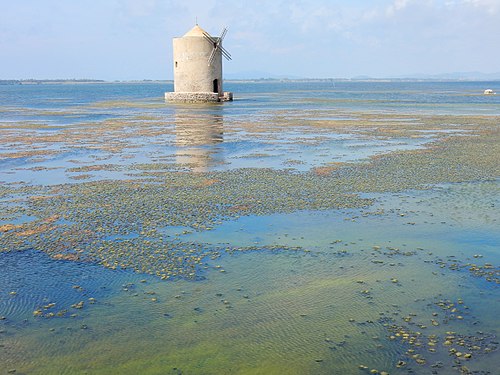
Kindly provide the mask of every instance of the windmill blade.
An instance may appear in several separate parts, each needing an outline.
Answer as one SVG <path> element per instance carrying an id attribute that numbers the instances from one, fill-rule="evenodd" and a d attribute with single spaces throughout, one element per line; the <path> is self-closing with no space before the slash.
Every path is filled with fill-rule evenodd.
<path id="1" fill-rule="evenodd" d="M 225 27 L 224 27 L 221 33 L 221 36 L 219 38 L 219 42 L 222 42 L 225 37 L 225 36 L 227 33 L 228 29 Z"/>
<path id="2" fill-rule="evenodd" d="M 211 35 L 204 31 L 203 34 L 203 36 L 212 42 L 216 42 L 215 37 L 214 39 Z"/>
<path id="3" fill-rule="evenodd" d="M 218 47 L 220 48 L 222 53 L 226 59 L 231 60 L 232 60 L 231 55 L 225 48 L 220 45 Z"/>
<path id="4" fill-rule="evenodd" d="M 213 49 L 208 60 L 208 65 L 211 66 L 216 56 L 216 52 L 217 53 L 219 49 L 221 53 L 227 60 L 232 60 L 232 58 L 230 54 L 227 50 L 223 48 L 221 44 L 227 33 L 228 29 L 224 27 L 219 38 L 215 38 L 206 32 L 203 32 L 203 34 L 204 38 L 212 44 L 213 44 Z"/>
<path id="5" fill-rule="evenodd" d="M 213 39 L 212 41 L 212 38 L 206 35 L 203 35 L 206 40 L 210 42 L 209 43 L 213 44 L 215 43 Z"/>
<path id="6" fill-rule="evenodd" d="M 205 32 L 203 32 L 203 37 L 213 45 L 213 49 L 208 60 L 208 66 L 211 66 L 215 57 L 216 52 L 218 48 L 218 41 L 207 33 Z"/>
<path id="7" fill-rule="evenodd" d="M 209 33 L 203 32 L 203 35 L 205 38 L 206 39 L 212 43 L 215 44 L 217 43 L 217 40 L 208 34 Z"/>
<path id="8" fill-rule="evenodd" d="M 226 35 L 228 30 L 227 27 L 224 27 L 222 31 L 221 35 L 218 42 L 218 46 L 221 50 L 222 55 L 228 60 L 232 60 L 230 53 L 224 48 L 221 44 Z"/>
<path id="9" fill-rule="evenodd" d="M 218 48 L 216 46 L 212 51 L 212 52 L 208 60 L 208 66 L 211 66 L 213 62 L 213 61 L 215 58 L 216 52 Z"/>
<path id="10" fill-rule="evenodd" d="M 217 51 L 220 50 L 221 54 L 228 60 L 232 60 L 232 59 L 229 53 L 223 49 L 219 44 L 218 46 L 213 49 L 208 61 L 208 65 L 210 66 L 213 62 L 215 58 Z"/>
<path id="11" fill-rule="evenodd" d="M 231 59 L 231 54 L 221 45 L 219 45 L 218 48 L 220 48 L 222 53 L 226 58 Z"/>

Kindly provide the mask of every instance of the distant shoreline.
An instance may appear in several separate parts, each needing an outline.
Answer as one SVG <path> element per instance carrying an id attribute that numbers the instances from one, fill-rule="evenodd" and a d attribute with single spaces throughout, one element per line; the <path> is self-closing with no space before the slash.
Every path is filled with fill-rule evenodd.
<path id="1" fill-rule="evenodd" d="M 41 79 L 22 79 L 18 80 L 0 80 L 0 85 L 29 85 L 52 84 L 104 84 L 127 83 L 173 83 L 173 81 L 165 80 L 144 80 L 122 81 L 108 81 L 104 80 L 82 79 L 51 79 L 47 80 Z"/>
<path id="2" fill-rule="evenodd" d="M 285 83 L 318 82 L 407 82 L 500 82 L 500 79 L 436 79 L 430 78 L 426 79 L 410 78 L 308 78 L 298 79 L 276 78 L 262 78 L 258 79 L 225 79 L 225 82 L 240 83 Z M 0 80 L 0 85 L 36 85 L 59 84 L 149 84 L 147 83 L 156 84 L 160 83 L 165 84 L 173 84 L 173 80 L 136 80 L 112 81 L 88 79 L 50 79 L 46 80 L 42 79 L 16 79 L 12 80 Z"/>

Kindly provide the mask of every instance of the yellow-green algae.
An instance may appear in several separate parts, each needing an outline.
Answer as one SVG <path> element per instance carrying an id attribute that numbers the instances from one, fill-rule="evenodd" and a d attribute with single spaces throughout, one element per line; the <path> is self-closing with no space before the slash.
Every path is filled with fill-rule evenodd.
<path id="1" fill-rule="evenodd" d="M 47 358 L 37 358 L 36 363 L 25 368 L 28 372 L 45 373 L 64 368 L 73 373 L 88 371 L 95 373 L 175 373 L 174 367 L 185 373 L 295 373 L 331 373 L 332 366 L 340 372 L 353 373 L 359 353 L 366 353 L 371 368 L 391 368 L 390 358 L 398 362 L 397 339 L 378 350 L 379 340 L 372 338 L 393 335 L 392 325 L 406 324 L 404 318 L 411 314 L 415 315 L 414 320 L 429 322 L 433 311 L 421 306 L 415 300 L 438 301 L 437 293 L 445 291 L 450 295 L 457 294 L 460 277 L 441 278 L 432 275 L 433 266 L 422 267 L 418 260 L 407 262 L 404 270 L 382 269 L 373 270 L 371 266 L 356 259 L 316 262 L 310 266 L 306 258 L 278 256 L 279 264 L 266 265 L 266 256 L 246 254 L 251 258 L 242 266 L 239 259 L 229 258 L 222 262 L 224 267 L 238 273 L 238 281 L 244 285 L 239 292 L 224 274 L 213 274 L 209 283 L 195 284 L 173 284 L 171 289 L 161 288 L 154 283 L 141 287 L 144 291 L 154 290 L 159 302 L 153 303 L 144 298 L 126 294 L 107 301 L 113 307 L 96 305 L 91 315 L 83 321 L 90 329 L 81 331 L 81 321 L 57 326 L 55 332 L 41 331 L 38 338 L 31 335 L 27 339 L 35 346 L 55 340 L 70 325 L 75 331 L 65 351 L 49 344 Z M 449 323 L 446 329 L 469 334 L 465 322 Z M 441 334 L 441 328 L 429 325 L 428 329 L 418 329 L 426 335 Z M 376 299 L 368 300 L 359 293 L 361 288 L 370 288 Z M 414 285 L 413 278 L 439 280 L 439 287 L 428 282 Z M 392 285 L 389 280 L 396 274 L 403 287 Z M 433 355 L 424 349 L 424 357 L 432 364 Z M 134 337 L 133 345 L 124 343 L 125 337 Z M 127 300 L 131 298 L 141 298 L 131 307 Z M 261 278 L 273 284 L 273 288 L 261 284 Z M 385 328 L 386 318 L 396 320 Z M 195 312 L 194 307 L 202 307 L 203 313 Z M 331 353 L 335 354 L 335 363 L 330 362 Z M 227 308 L 222 299 L 227 300 L 232 308 Z M 397 299 L 397 306 L 386 303 Z M 219 288 L 221 297 L 212 293 Z M 356 269 L 350 271 L 349 265 L 356 265 Z M 163 312 L 169 312 L 171 317 L 164 317 Z M 338 270 L 339 265 L 344 266 L 346 271 Z M 249 293 L 249 298 L 243 298 L 244 293 Z M 385 354 L 377 358 L 378 351 Z M 363 281 L 362 287 L 358 282 L 361 277 Z M 129 309 L 121 308 L 126 303 Z"/>
<path id="2" fill-rule="evenodd" d="M 500 174 L 500 145 L 498 128 L 483 129 L 477 134 L 448 138 L 424 150 L 399 152 L 376 158 L 363 164 L 341 165 L 326 173 L 299 173 L 267 169 L 245 169 L 206 173 L 158 172 L 148 180 L 136 181 L 106 181 L 50 186 L 6 189 L 2 194 L 21 195 L 26 191 L 44 199 L 34 199 L 26 194 L 22 213 L 40 219 L 3 232 L 0 241 L 4 252 L 25 247 L 48 252 L 54 255 L 68 251 L 77 253 L 84 258 L 96 259 L 106 266 L 120 266 L 120 258 L 111 262 L 106 259 L 106 249 L 113 258 L 117 255 L 114 247 L 122 245 L 115 241 L 106 241 L 107 236 L 116 235 L 139 234 L 133 245 L 145 244 L 152 257 L 159 252 L 163 243 L 169 241 L 162 236 L 161 229 L 170 226 L 184 226 L 199 230 L 209 230 L 221 220 L 233 219 L 241 215 L 259 215 L 308 209 L 315 210 L 366 206 L 372 202 L 353 193 L 366 192 L 399 191 L 444 182 L 457 182 L 493 179 Z M 152 263 L 133 258 L 125 264 L 139 271 L 167 275 Z M 71 223 L 47 225 L 46 221 L 54 215 Z M 149 244 L 157 244 L 155 250 Z"/>
<path id="3" fill-rule="evenodd" d="M 7 338 L 9 367 L 16 366 L 20 372 L 47 373 L 60 371 L 102 373 L 284 373 L 330 373 L 333 367 L 341 373 L 358 373 L 358 352 L 371 361 L 366 367 L 380 371 L 391 368 L 404 359 L 408 366 L 430 368 L 434 353 L 428 352 L 427 343 L 440 344 L 451 340 L 446 337 L 482 337 L 471 332 L 469 312 L 460 310 L 462 319 L 452 319 L 444 332 L 442 317 L 433 316 L 435 306 L 443 301 L 458 301 L 464 273 L 437 274 L 440 264 L 455 270 L 454 262 L 433 261 L 425 263 L 413 248 L 404 254 L 393 249 L 375 250 L 375 255 L 351 255 L 314 262 L 314 270 L 307 266 L 308 247 L 293 248 L 288 246 L 223 247 L 174 239 L 163 233 L 164 228 L 180 226 L 203 232 L 242 215 L 267 215 L 278 212 L 365 207 L 374 202 L 357 193 L 390 192 L 426 187 L 436 183 L 494 180 L 499 176 L 499 134 L 497 117 L 421 116 L 416 120 L 389 121 L 390 115 L 357 114 L 356 131 L 387 137 L 417 135 L 416 130 L 440 129 L 442 122 L 456 124 L 470 132 L 457 135 L 447 134 L 424 150 L 399 152 L 370 159 L 362 164 L 339 164 L 326 170 L 301 173 L 286 171 L 251 169 L 204 173 L 172 172 L 169 164 L 146 164 L 123 169 L 145 171 L 132 180 L 88 182 L 50 186 L 9 185 L 0 188 L 2 215 L 7 216 L 0 235 L 1 251 L 17 251 L 33 248 L 60 259 L 97 262 L 109 268 L 127 268 L 165 278 L 176 277 L 193 278 L 223 253 L 241 250 L 279 250 L 272 265 L 266 267 L 266 253 L 238 255 L 252 259 L 245 270 L 233 257 L 216 260 L 230 274 L 210 272 L 209 280 L 193 284 L 180 280 L 167 289 L 157 286 L 154 295 L 142 296 L 139 304 L 132 305 L 126 301 L 139 297 L 129 293 L 111 298 L 106 305 L 93 306 L 91 311 L 83 307 L 84 319 L 66 323 L 76 332 L 65 351 L 53 343 L 48 345 L 48 335 L 61 335 L 65 328 L 58 323 L 42 323 L 38 333 L 19 332 L 12 342 Z M 44 136 L 36 141 L 42 143 L 83 143 L 109 153 L 120 153 L 131 146 L 112 138 L 133 124 L 109 119 L 95 136 L 98 142 L 89 138 L 88 130 L 79 132 L 72 128 L 56 136 Z M 427 342 L 424 351 L 409 352 L 414 358 L 403 357 L 404 340 L 385 340 L 382 349 L 377 339 L 367 342 L 367 337 L 389 337 L 395 333 L 415 335 L 415 327 L 406 327 L 414 322 Z M 339 121 L 312 121 L 307 124 L 310 131 L 327 130 L 353 132 L 353 120 Z M 242 123 L 237 125 L 248 131 L 273 132 L 280 128 L 299 126 L 285 115 L 268 130 Z M 478 363 L 474 352 L 470 359 L 464 355 L 452 357 L 440 373 L 446 373 L 457 359 L 462 366 Z M 242 291 L 236 292 L 236 285 L 227 285 L 231 272 L 238 273 Z M 473 274 L 489 268 L 486 261 L 478 266 L 468 265 Z M 31 217 L 36 221 L 21 223 L 8 219 L 24 215 Z M 87 166 L 73 172 L 116 168 L 111 165 L 101 167 Z M 30 146 L 33 142 L 27 137 L 15 140 Z M 30 356 L 30 348 L 42 346 L 43 350 Z M 391 264 L 396 256 L 405 256 L 404 261 Z M 158 131 L 145 127 L 142 135 Z M 23 361 L 14 353 L 22 353 L 28 357 Z M 133 345 L 123 344 L 133 336 Z M 194 309 L 200 306 L 204 312 L 200 314 Z M 271 284 L 262 286 L 260 278 Z M 387 304 L 397 299 L 397 306 Z"/>

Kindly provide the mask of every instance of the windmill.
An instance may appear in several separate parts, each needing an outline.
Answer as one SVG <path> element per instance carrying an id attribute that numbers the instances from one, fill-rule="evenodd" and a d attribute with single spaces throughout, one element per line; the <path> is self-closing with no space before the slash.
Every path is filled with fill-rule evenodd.
<path id="1" fill-rule="evenodd" d="M 181 37 L 173 38 L 174 92 L 166 93 L 165 97 L 168 101 L 179 102 L 210 102 L 231 101 L 233 98 L 232 92 L 223 92 L 222 55 L 226 60 L 231 60 L 231 56 L 227 50 L 223 48 L 222 43 L 227 33 L 228 29 L 224 27 L 219 37 L 213 37 L 197 24 L 194 27 Z"/>
<path id="2" fill-rule="evenodd" d="M 224 38 L 227 33 L 228 29 L 224 27 L 219 38 L 215 38 L 208 34 L 207 32 L 203 31 L 203 37 L 213 45 L 213 49 L 208 60 L 208 66 L 211 66 L 218 51 L 220 51 L 223 56 L 228 60 L 232 60 L 230 53 L 222 46 L 222 42 Z"/>

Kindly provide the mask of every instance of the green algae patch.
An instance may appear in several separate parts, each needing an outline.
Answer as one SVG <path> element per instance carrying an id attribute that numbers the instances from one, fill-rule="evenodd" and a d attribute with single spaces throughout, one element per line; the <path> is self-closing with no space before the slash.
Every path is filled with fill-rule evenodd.
<path id="1" fill-rule="evenodd" d="M 4 187 L 0 193 L 4 196 L 19 196 L 22 204 L 19 208 L 23 214 L 40 219 L 22 225 L 22 229 L 5 227 L 14 223 L 5 222 L 0 237 L 3 252 L 31 248 L 45 252 L 54 257 L 94 261 L 110 268 L 131 268 L 138 272 L 150 273 L 165 279 L 177 276 L 195 278 L 205 258 L 220 254 L 220 249 L 211 249 L 198 243 L 177 243 L 163 233 L 166 227 L 186 227 L 196 231 L 211 230 L 222 222 L 235 219 L 243 215 L 266 215 L 304 210 L 325 210 L 368 207 L 374 200 L 361 197 L 360 193 L 389 192 L 426 188 L 438 183 L 493 180 L 500 175 L 500 130 L 493 123 L 466 135 L 447 135 L 422 150 L 402 151 L 374 157 L 362 163 L 341 163 L 305 172 L 253 168 L 201 173 L 172 170 L 175 165 L 170 163 L 134 164 L 128 167 L 114 164 L 93 165 L 70 168 L 68 172 L 83 172 L 119 170 L 136 170 L 148 179 L 138 180 L 95 181 L 46 187 L 40 186 Z M 113 236 L 131 236 L 138 236 L 132 240 L 115 241 Z M 49 225 L 46 221 L 54 215 L 64 220 Z M 1 201 L 0 205 L 12 211 L 12 202 Z M 91 175 L 79 174 L 72 178 L 85 180 Z M 478 119 L 459 118 L 464 124 Z"/>
<path id="2" fill-rule="evenodd" d="M 309 175 L 293 174 L 281 171 L 250 169 L 219 173 L 201 174 L 167 172 L 150 183 L 133 181 L 108 181 L 41 187 L 36 196 L 44 196 L 44 199 L 31 199 L 28 195 L 26 214 L 40 219 L 13 230 L 4 231 L 0 239 L 3 251 L 28 249 L 32 248 L 55 256 L 59 254 L 77 254 L 79 259 L 95 261 L 109 268 L 132 268 L 138 272 L 155 274 L 163 278 L 183 275 L 194 279 L 197 268 L 206 256 L 212 256 L 220 250 L 203 249 L 202 244 L 177 243 L 162 233 L 163 228 L 182 226 L 198 231 L 210 230 L 222 220 L 231 220 L 243 214 L 265 215 L 275 212 L 291 212 L 304 209 L 324 209 L 366 206 L 371 201 L 349 193 L 339 192 L 332 194 L 332 188 Z M 62 218 L 62 222 L 50 226 L 44 222 L 55 216 Z M 127 236 L 132 234 L 138 237 L 121 241 L 108 239 L 114 236 Z M 52 196 L 48 194 L 54 190 L 59 194 Z"/>
<path id="3" fill-rule="evenodd" d="M 409 189 L 417 189 L 433 184 L 493 180 L 497 179 L 500 174 L 500 131 L 498 128 L 475 136 L 450 138 L 440 142 L 436 142 L 432 147 L 420 151 L 398 152 L 388 155 L 375 158 L 365 165 L 342 169 L 337 172 L 339 175 L 348 174 L 351 178 L 356 180 L 355 191 L 368 192 L 399 191 Z"/>

